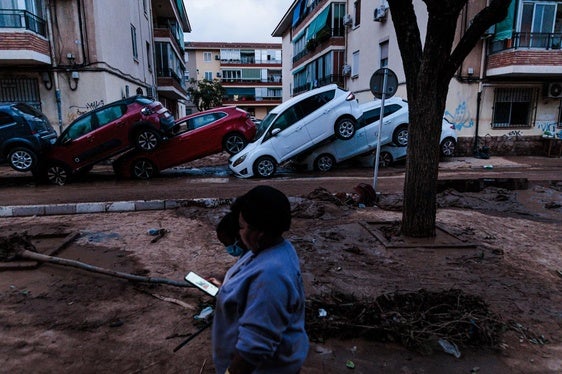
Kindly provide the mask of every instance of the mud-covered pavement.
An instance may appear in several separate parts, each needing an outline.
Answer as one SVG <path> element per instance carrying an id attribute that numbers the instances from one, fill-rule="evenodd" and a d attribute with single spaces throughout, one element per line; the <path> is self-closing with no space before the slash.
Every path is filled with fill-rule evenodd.
<path id="1" fill-rule="evenodd" d="M 562 371 L 562 257 L 560 253 L 562 213 L 562 193 L 559 185 L 529 184 L 529 189 L 512 191 L 491 187 L 479 192 L 442 191 L 439 196 L 438 222 L 440 229 L 433 243 L 415 242 L 397 237 L 380 240 L 381 227 L 400 220 L 401 194 L 383 194 L 377 207 L 363 207 L 343 202 L 350 191 L 330 191 L 319 189 L 292 197 L 293 225 L 287 236 L 299 251 L 307 296 L 312 300 L 329 300 L 328 295 L 341 294 L 371 301 L 382 295 L 456 290 L 482 299 L 490 313 L 506 328 L 491 346 L 471 347 L 458 343 L 459 358 L 444 351 L 437 342 L 440 338 L 452 340 L 437 329 L 425 327 L 431 333 L 425 350 L 406 349 L 399 341 L 372 341 L 362 337 L 334 338 L 313 342 L 303 373 L 381 372 L 398 373 L 557 373 Z M 39 264 L 28 269 L 0 271 L 1 371 L 13 373 L 125 372 L 130 373 L 213 373 L 209 330 L 204 331 L 174 354 L 173 349 L 201 327 L 193 317 L 213 301 L 196 289 L 139 283 L 52 264 Z M 72 234 L 79 233 L 54 255 L 128 273 L 179 280 L 190 270 L 205 276 L 222 275 L 234 261 L 214 236 L 214 227 L 228 206 L 206 207 L 194 204 L 174 210 L 38 217 L 13 217 L 0 219 L 2 234 L 28 232 L 39 251 L 51 251 Z M 150 228 L 164 228 L 168 232 L 155 243 L 147 233 Z M 20 266 L 34 265 L 23 261 Z"/>

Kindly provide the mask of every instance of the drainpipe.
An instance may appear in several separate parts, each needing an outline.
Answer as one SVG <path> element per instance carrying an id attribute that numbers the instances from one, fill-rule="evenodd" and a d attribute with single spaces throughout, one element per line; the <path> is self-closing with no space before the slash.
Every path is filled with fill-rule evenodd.
<path id="1" fill-rule="evenodd" d="M 59 78 L 57 68 L 58 64 L 56 58 L 52 25 L 51 9 L 53 5 L 53 1 L 50 1 L 46 9 L 47 13 L 48 34 L 49 40 L 53 71 L 53 77 L 55 89 L 55 93 L 57 108 L 58 124 L 59 130 L 59 134 L 62 133 L 63 128 L 62 121 L 62 113 L 61 94 L 59 82 Z"/>

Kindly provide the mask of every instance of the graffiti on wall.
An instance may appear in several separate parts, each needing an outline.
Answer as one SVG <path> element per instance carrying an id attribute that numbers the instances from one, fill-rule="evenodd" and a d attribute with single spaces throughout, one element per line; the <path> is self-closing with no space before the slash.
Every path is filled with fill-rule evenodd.
<path id="1" fill-rule="evenodd" d="M 444 114 L 446 119 L 453 124 L 456 131 L 460 131 L 464 128 L 470 128 L 474 126 L 474 121 L 471 117 L 468 109 L 466 101 L 462 101 L 457 107 L 453 113 L 446 110 Z"/>
<path id="2" fill-rule="evenodd" d="M 497 154 L 511 154 L 515 149 L 515 143 L 520 140 L 523 136 L 522 130 L 513 130 L 501 136 L 493 136 L 488 133 L 484 136 L 483 143 L 481 142 L 486 148 L 487 146 L 490 152 Z M 478 138 L 481 139 L 481 137 Z"/>
<path id="3" fill-rule="evenodd" d="M 69 107 L 69 111 L 67 115 L 67 123 L 69 123 L 80 116 L 90 111 L 98 108 L 105 105 L 103 98 L 102 100 L 95 100 L 91 102 L 87 102 L 84 106 L 78 106 L 74 105 Z"/>
<path id="4" fill-rule="evenodd" d="M 548 131 L 551 133 L 556 133 L 558 124 L 557 122 L 549 121 L 536 121 L 535 123 L 535 127 L 541 131 L 544 132 Z"/>

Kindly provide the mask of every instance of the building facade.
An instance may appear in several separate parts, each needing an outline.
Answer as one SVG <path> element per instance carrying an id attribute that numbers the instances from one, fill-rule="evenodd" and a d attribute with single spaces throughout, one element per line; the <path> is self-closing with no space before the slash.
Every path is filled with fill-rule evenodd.
<path id="1" fill-rule="evenodd" d="M 185 46 L 186 54 L 186 63 L 188 70 L 188 77 L 198 81 L 205 80 L 212 81 L 218 79 L 226 91 L 222 101 L 223 105 L 236 106 L 248 112 L 257 119 L 262 119 L 272 109 L 281 103 L 282 95 L 282 61 L 281 44 L 273 43 L 231 43 L 209 42 L 187 42 Z"/>
<path id="2" fill-rule="evenodd" d="M 457 155 L 472 155 L 485 145 L 493 155 L 544 155 L 544 132 L 562 133 L 562 51 L 560 47 L 562 35 L 562 2 L 513 0 L 506 19 L 488 30 L 463 63 L 450 83 L 445 115 L 455 126 L 459 140 Z M 380 68 L 389 68 L 396 73 L 399 85 L 396 95 L 406 98 L 405 75 L 390 13 L 386 1 L 349 0 L 345 1 L 315 0 L 295 0 L 271 35 L 282 37 L 284 58 L 283 72 L 286 79 L 283 84 L 283 99 L 287 98 L 318 85 L 337 83 L 355 93 L 360 103 L 374 99 L 369 86 L 371 75 Z M 470 0 L 459 16 L 456 40 L 460 39 L 472 19 L 486 4 L 486 0 Z M 422 42 L 425 38 L 427 13 L 423 1 L 414 1 Z"/>
<path id="3" fill-rule="evenodd" d="M 15 1 L 1 0 L 0 5 L 0 102 L 28 102 L 43 111 L 59 131 L 82 113 L 124 97 L 140 94 L 156 97 L 176 115 L 180 115 L 187 97 L 184 79 L 183 33 L 192 31 L 182 0 L 128 0 L 124 1 L 96 0 L 60 1 L 46 0 Z"/>

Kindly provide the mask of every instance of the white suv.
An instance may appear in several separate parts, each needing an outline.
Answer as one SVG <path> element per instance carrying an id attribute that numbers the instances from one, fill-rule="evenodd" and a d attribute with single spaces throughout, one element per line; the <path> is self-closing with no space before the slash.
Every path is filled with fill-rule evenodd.
<path id="1" fill-rule="evenodd" d="M 374 150 L 377 146 L 381 112 L 381 100 L 375 100 L 360 105 L 362 113 L 355 136 L 350 140 L 342 141 L 337 139 L 333 142 L 319 147 L 307 152 L 294 160 L 297 167 L 305 167 L 309 170 L 330 171 L 336 164 L 360 155 L 368 153 Z M 390 144 L 395 137 L 398 141 L 407 142 L 408 114 L 408 105 L 406 101 L 398 97 L 395 97 L 385 100 L 384 116 L 381 137 L 381 145 Z"/>
<path id="2" fill-rule="evenodd" d="M 254 175 L 267 178 L 273 176 L 278 165 L 322 144 L 337 139 L 349 140 L 354 137 L 357 125 L 362 112 L 353 93 L 343 90 L 334 84 L 315 89 L 292 98 L 273 109 L 262 121 L 258 126 L 255 141 L 249 144 L 240 152 L 229 159 L 229 167 L 237 177 L 248 178 Z"/>

